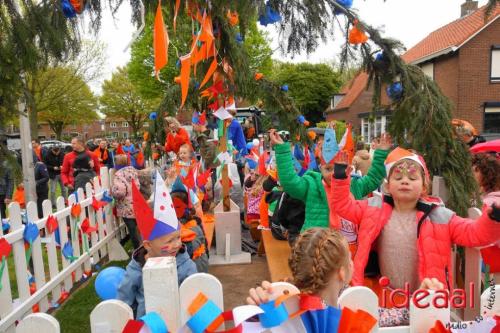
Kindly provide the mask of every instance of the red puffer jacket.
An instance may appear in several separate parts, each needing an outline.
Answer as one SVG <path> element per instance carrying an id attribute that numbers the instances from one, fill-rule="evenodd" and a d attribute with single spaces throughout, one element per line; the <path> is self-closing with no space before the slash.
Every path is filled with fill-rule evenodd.
<path id="1" fill-rule="evenodd" d="M 451 269 L 451 245 L 456 244 L 468 247 L 474 247 L 488 245 L 500 240 L 500 224 L 491 219 L 485 212 L 486 206 L 484 207 L 482 217 L 476 220 L 461 218 L 452 211 L 439 204 L 422 200 L 417 203 L 417 230 L 418 266 L 419 280 L 421 281 L 425 278 L 436 278 L 446 286 L 452 287 L 453 279 Z M 391 196 L 378 197 L 357 201 L 350 194 L 350 179 L 333 179 L 331 189 L 331 202 L 340 216 L 359 225 L 358 240 L 358 249 L 354 258 L 354 266 L 353 285 L 363 285 L 364 273 L 372 244 L 374 243 L 391 216 L 394 205 Z"/>
<path id="2" fill-rule="evenodd" d="M 70 185 L 74 187 L 73 164 L 77 155 L 76 151 L 72 151 L 64 156 L 63 163 L 61 170 L 61 178 L 64 185 L 66 186 Z M 97 176 L 100 174 L 100 166 L 99 161 L 96 155 L 95 155 L 90 151 L 86 149 L 86 152 L 94 163 L 94 167 L 93 168 Z"/>

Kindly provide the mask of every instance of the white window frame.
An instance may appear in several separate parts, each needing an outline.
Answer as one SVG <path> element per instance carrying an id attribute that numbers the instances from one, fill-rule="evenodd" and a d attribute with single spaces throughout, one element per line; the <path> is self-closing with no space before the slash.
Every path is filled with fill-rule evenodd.
<path id="1" fill-rule="evenodd" d="M 129 123 L 127 121 L 123 121 L 125 122 L 122 122 L 122 127 L 124 128 L 128 128 L 129 127 Z"/>
<path id="2" fill-rule="evenodd" d="M 111 122 L 110 124 L 110 128 L 116 128 L 117 127 L 117 123 L 115 122 Z"/>
<path id="3" fill-rule="evenodd" d="M 500 83 L 500 45 L 495 45 L 491 47 L 490 60 L 490 82 L 496 83 Z"/>
<path id="4" fill-rule="evenodd" d="M 381 116 L 376 116 L 374 122 L 370 122 L 368 117 L 361 118 L 361 135 L 365 143 L 370 143 L 373 138 L 387 131 L 390 120 L 390 115 L 383 115 Z M 377 131 L 377 126 L 380 126 L 380 131 L 381 132 Z"/>

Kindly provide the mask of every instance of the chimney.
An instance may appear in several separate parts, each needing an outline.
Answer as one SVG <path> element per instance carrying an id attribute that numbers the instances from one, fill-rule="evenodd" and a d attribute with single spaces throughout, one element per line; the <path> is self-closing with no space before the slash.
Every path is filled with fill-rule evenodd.
<path id="1" fill-rule="evenodd" d="M 466 2 L 461 5 L 461 17 L 467 16 L 473 12 L 478 9 L 478 1 L 466 0 Z"/>

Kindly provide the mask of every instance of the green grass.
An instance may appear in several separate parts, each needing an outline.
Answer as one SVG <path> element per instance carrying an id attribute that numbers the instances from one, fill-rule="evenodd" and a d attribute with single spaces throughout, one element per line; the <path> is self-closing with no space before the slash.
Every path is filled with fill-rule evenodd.
<path id="1" fill-rule="evenodd" d="M 55 312 L 54 316 L 60 322 L 61 332 L 82 333 L 86 333 L 90 332 L 90 314 L 97 304 L 101 302 L 95 291 L 94 286 L 95 279 L 97 275 L 94 275 L 91 279 L 71 294 L 70 298 Z M 103 267 L 113 266 L 126 267 L 129 261 L 113 261 L 115 262 L 110 262 Z"/>

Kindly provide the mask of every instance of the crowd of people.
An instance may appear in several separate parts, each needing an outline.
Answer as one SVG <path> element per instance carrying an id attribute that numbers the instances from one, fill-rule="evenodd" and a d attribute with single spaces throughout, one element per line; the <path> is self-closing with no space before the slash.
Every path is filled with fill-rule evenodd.
<path id="1" fill-rule="evenodd" d="M 482 194 L 482 202 L 469 203 L 482 209 L 482 216 L 477 220 L 463 218 L 446 208 L 440 198 L 430 196 L 431 180 L 424 158 L 416 152 L 396 147 L 388 134 L 383 134 L 369 145 L 360 142 L 351 150 L 338 145 L 333 124 L 326 130 L 325 135 L 311 135 L 315 144 L 310 147 L 288 142 L 274 129 L 257 138 L 253 124 L 247 122 L 242 125 L 236 118 L 235 110 L 229 110 L 234 119 L 227 121 L 229 160 L 219 153 L 217 143 L 204 113 L 193 115 L 193 136 L 173 117 L 165 117 L 166 144 L 153 146 L 153 154 L 167 153 L 169 162 L 159 170 L 172 199 L 179 227 L 145 227 L 137 210 L 134 191 L 139 190 L 142 199 L 153 207 L 156 169 L 144 168 L 141 143 L 100 141 L 89 150 L 78 137 L 72 140 L 72 151 L 65 156 L 57 146 L 45 152 L 34 142 L 35 173 L 41 201 L 49 196 L 54 204 L 56 186 L 60 186 L 63 197 L 83 186 L 105 165 L 116 169 L 111 191 L 116 203 L 116 214 L 127 226 L 134 249 L 125 277 L 119 289 L 118 297 L 133 307 L 137 318 L 144 314 L 144 295 L 142 285 L 142 268 L 148 258 L 167 255 L 177 257 L 179 284 L 193 272 L 207 272 L 210 242 L 205 232 L 207 223 L 213 220 L 213 209 L 222 199 L 221 167 L 228 166 L 231 199 L 240 207 L 243 228 L 270 229 L 275 238 L 288 241 L 292 249 L 289 263 L 293 276 L 291 281 L 303 292 L 319 298 L 324 304 L 336 306 L 339 295 L 347 285 L 366 285 L 382 297 L 381 276 L 388 278 L 390 288 L 404 288 L 408 282 L 411 293 L 419 288 L 434 289 L 450 289 L 454 280 L 452 268 L 452 244 L 468 247 L 484 247 L 484 260 L 491 272 L 500 271 L 497 259 L 500 251 L 500 161 L 497 154 L 480 153 L 472 156 L 472 170 Z M 408 309 L 394 309 L 390 299 L 380 311 L 380 326 L 408 325 Z M 251 290 L 247 301 L 252 305 L 268 301 L 272 285 L 264 281 L 260 287 Z M 0 198 L 3 204 L 10 201 L 9 175 L 5 173 L 0 182 Z M 456 135 L 470 145 L 478 136 L 467 137 Z"/>

